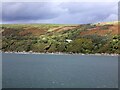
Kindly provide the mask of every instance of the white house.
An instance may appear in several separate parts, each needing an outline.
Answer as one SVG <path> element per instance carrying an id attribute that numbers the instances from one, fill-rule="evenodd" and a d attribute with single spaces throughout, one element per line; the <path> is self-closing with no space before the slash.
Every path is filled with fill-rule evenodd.
<path id="1" fill-rule="evenodd" d="M 72 40 L 68 39 L 65 40 L 70 43 Z"/>

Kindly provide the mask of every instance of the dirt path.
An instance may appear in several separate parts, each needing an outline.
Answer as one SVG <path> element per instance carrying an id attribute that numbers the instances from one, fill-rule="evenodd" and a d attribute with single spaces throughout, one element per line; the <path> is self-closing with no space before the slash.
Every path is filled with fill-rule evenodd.
<path id="1" fill-rule="evenodd" d="M 62 26 L 52 29 L 53 32 L 59 32 L 69 30 L 77 28 L 77 24 L 76 26 Z"/>

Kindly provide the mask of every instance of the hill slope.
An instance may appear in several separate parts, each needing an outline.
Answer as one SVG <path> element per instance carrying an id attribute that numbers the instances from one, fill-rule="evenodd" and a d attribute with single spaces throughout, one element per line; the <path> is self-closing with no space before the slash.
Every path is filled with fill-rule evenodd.
<path id="1" fill-rule="evenodd" d="M 2 25 L 2 33 L 3 37 L 2 50 L 5 51 L 24 51 L 29 52 L 27 51 L 42 52 L 56 52 L 75 53 L 115 53 L 119 54 L 120 53 L 119 48 L 120 41 L 118 40 L 120 37 L 118 30 L 118 23 L 114 22 L 108 22 L 106 23 L 88 24 L 77 25 L 73 25 L 49 24 L 6 24 Z"/>

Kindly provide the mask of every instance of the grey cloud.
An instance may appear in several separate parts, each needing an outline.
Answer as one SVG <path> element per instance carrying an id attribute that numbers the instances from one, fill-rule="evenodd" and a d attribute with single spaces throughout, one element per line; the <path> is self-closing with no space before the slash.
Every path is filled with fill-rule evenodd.
<path id="1" fill-rule="evenodd" d="M 4 22 L 15 23 L 52 23 L 71 24 L 88 23 L 92 23 L 106 21 L 112 21 L 117 20 L 116 17 L 118 13 L 117 12 L 117 1 L 116 3 L 110 2 L 103 3 L 99 2 L 86 2 L 88 3 L 82 2 L 76 2 L 78 3 L 72 2 L 45 2 L 33 3 L 25 2 L 23 3 L 3 3 L 3 8 L 2 12 L 3 16 L 3 20 Z"/>
<path id="2" fill-rule="evenodd" d="M 63 11 L 57 7 L 57 11 L 56 8 L 55 4 L 45 3 L 46 2 L 42 2 L 40 3 L 3 3 L 3 11 L 2 9 L 3 13 L 2 11 L 3 16 L 3 20 L 7 21 L 22 20 L 31 20 L 44 19 L 48 19 L 56 17 Z"/>

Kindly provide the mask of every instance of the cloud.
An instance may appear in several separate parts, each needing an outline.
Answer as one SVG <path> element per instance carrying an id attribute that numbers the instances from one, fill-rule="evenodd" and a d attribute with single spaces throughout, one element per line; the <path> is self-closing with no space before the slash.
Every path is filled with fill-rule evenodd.
<path id="1" fill-rule="evenodd" d="M 73 0 L 4 0 L 1 2 L 73 2 Z M 120 0 L 74 0 L 74 2 L 118 2 Z"/>
<path id="2" fill-rule="evenodd" d="M 112 14 L 110 15 L 104 20 L 105 22 L 110 21 L 117 21 L 118 20 L 118 16 L 116 14 Z"/>
<path id="3" fill-rule="evenodd" d="M 118 15 L 117 11 L 118 7 L 117 6 L 117 2 L 103 2 L 105 3 L 97 2 L 39 2 L 35 3 L 31 2 L 24 2 L 20 3 L 20 2 L 13 3 L 8 2 L 4 2 L 2 7 L 3 7 L 2 13 L 3 17 L 2 16 L 3 22 L 8 23 L 52 23 L 69 24 L 73 24 L 88 23 L 92 23 L 106 21 L 112 21 L 116 20 L 116 16 Z"/>
<path id="4" fill-rule="evenodd" d="M 43 3 L 3 3 L 3 13 L 2 11 L 3 15 L 3 20 L 7 21 L 8 19 L 8 21 L 21 20 L 30 20 L 45 19 L 49 19 L 55 17 L 61 13 L 65 11 L 60 8 L 55 6 L 57 5 L 55 4 L 46 3 L 42 2 Z"/>

